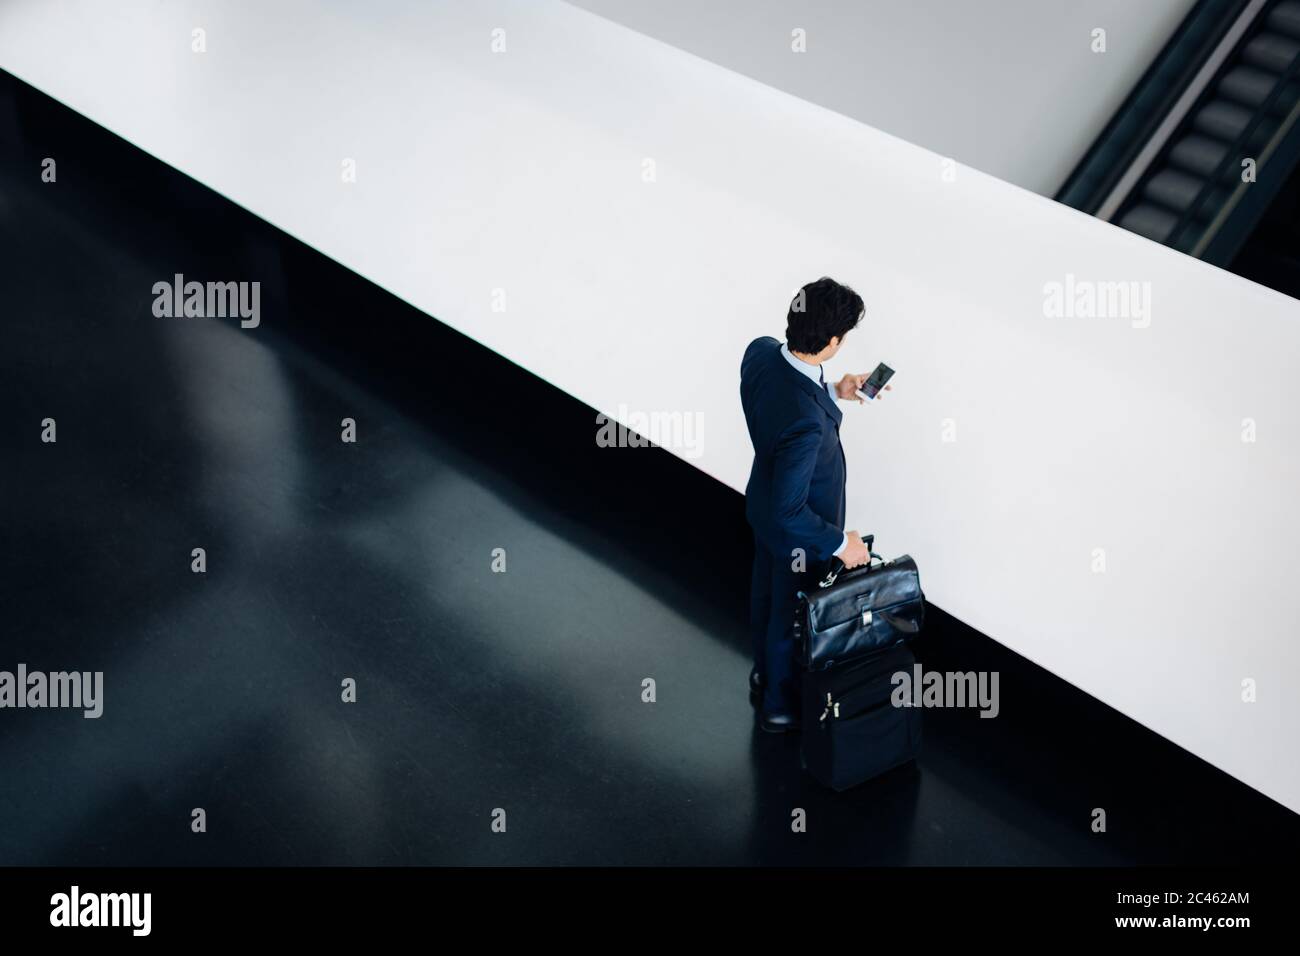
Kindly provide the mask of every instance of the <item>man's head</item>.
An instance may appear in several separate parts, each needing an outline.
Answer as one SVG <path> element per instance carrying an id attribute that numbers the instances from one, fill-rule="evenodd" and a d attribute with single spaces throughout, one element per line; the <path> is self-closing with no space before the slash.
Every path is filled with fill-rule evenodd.
<path id="1" fill-rule="evenodd" d="M 823 277 L 803 287 L 791 302 L 787 318 L 786 341 L 791 352 L 813 357 L 817 363 L 824 362 L 833 356 L 839 348 L 846 334 L 857 326 L 864 312 L 863 299 L 850 288 L 827 277 Z"/>

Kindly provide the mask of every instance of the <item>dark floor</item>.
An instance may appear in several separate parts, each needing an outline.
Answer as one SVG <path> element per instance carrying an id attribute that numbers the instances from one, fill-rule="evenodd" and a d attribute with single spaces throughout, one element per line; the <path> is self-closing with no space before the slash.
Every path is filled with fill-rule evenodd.
<path id="1" fill-rule="evenodd" d="M 738 495 L 659 450 L 598 448 L 589 410 L 0 73 L 0 395 L 3 417 L 0 669 L 104 670 L 105 716 L 93 721 L 67 711 L 0 710 L 0 864 L 1103 864 L 1290 860 L 1300 848 L 1300 818 L 938 612 L 916 650 L 927 668 L 1000 670 L 1002 716 L 983 721 L 970 711 L 926 711 L 922 761 L 850 793 L 830 795 L 800 772 L 796 740 L 756 734 L 745 693 L 748 536 Z M 154 318 L 152 284 L 180 272 L 190 278 L 262 282 L 262 327 L 243 331 L 231 320 Z M 57 157 L 58 183 L 41 183 L 40 160 Z M 39 442 L 43 418 L 57 419 L 58 444 Z M 357 444 L 338 440 L 343 417 L 358 421 Z M 193 547 L 207 549 L 207 574 L 189 571 Z M 192 808 L 207 810 L 208 833 L 190 833 Z M 1092 808 L 1107 809 L 1108 832 L 1090 832 Z M 808 833 L 790 832 L 794 807 L 808 811 Z M 340 702 L 342 679 L 357 680 L 358 702 Z M 643 678 L 657 681 L 657 703 L 641 702 Z M 494 808 L 507 810 L 507 833 L 491 832 Z M 492 549 L 506 549 L 507 572 L 492 573 Z"/>

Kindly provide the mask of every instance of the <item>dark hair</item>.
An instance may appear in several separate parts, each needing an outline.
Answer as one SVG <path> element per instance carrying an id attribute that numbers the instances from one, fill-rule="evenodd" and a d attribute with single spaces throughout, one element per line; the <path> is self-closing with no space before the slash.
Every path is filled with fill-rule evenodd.
<path id="1" fill-rule="evenodd" d="M 864 301 L 854 290 L 827 277 L 823 277 L 804 286 L 791 302 L 787 317 L 786 342 L 791 351 L 814 355 L 827 347 L 833 337 L 842 338 L 857 326 L 864 311 Z"/>

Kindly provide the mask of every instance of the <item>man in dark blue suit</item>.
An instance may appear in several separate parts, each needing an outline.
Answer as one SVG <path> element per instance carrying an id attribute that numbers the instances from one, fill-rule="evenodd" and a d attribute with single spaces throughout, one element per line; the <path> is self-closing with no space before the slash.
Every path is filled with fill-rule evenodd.
<path id="1" fill-rule="evenodd" d="M 748 347 L 742 360 L 740 394 L 755 457 L 746 491 L 746 515 L 754 531 L 756 550 L 751 589 L 751 621 L 755 667 L 751 674 L 751 693 L 761 694 L 761 727 L 775 733 L 799 729 L 792 633 L 797 591 L 811 589 L 833 555 L 852 568 L 870 560 L 867 548 L 857 531 L 844 532 L 846 467 L 838 432 L 842 417 L 836 399 L 862 401 L 858 394 L 868 375 L 846 375 L 833 386 L 826 383 L 820 366 L 837 352 L 846 334 L 858 325 L 864 310 L 863 300 L 852 289 L 825 277 L 800 289 L 788 311 L 785 344 L 772 337 L 757 338 Z"/>

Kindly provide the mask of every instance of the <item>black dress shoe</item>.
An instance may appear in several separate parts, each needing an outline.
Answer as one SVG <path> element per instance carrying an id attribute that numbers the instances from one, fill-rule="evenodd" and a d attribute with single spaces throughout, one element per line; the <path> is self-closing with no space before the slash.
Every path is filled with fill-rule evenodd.
<path id="1" fill-rule="evenodd" d="M 779 712 L 762 712 L 760 726 L 763 731 L 770 733 L 779 734 L 797 731 L 801 728 L 801 721 L 794 714 Z"/>

